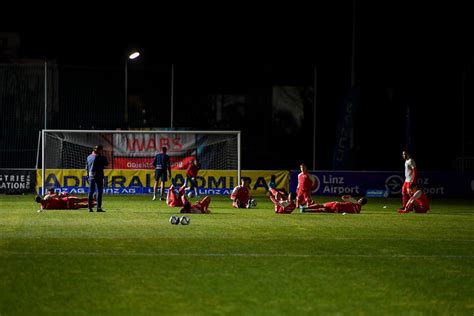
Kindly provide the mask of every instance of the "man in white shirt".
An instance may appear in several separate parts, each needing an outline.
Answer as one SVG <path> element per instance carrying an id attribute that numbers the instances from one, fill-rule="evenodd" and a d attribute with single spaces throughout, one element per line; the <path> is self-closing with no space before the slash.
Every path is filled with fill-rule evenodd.
<path id="1" fill-rule="evenodd" d="M 402 208 L 399 210 L 404 210 L 408 201 L 410 198 L 410 187 L 412 183 L 416 183 L 416 179 L 417 171 L 415 162 L 408 151 L 409 150 L 405 150 L 402 152 L 402 156 L 405 161 L 405 180 L 402 189 Z"/>

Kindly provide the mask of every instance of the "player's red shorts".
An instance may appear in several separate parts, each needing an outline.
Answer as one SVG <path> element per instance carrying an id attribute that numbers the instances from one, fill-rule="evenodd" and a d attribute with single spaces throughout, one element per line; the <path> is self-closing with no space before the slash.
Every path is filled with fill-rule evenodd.
<path id="1" fill-rule="evenodd" d="M 402 189 L 402 195 L 409 195 L 409 190 L 411 183 L 409 182 L 404 182 Z"/>
<path id="2" fill-rule="evenodd" d="M 297 200 L 299 205 L 312 204 L 311 193 L 309 190 L 298 190 L 297 195 Z"/>

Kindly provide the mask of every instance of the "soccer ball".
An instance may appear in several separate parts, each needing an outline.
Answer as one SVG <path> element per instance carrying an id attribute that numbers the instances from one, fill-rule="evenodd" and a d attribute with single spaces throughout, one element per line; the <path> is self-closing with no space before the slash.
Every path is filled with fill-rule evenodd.
<path id="1" fill-rule="evenodd" d="M 181 217 L 181 224 L 184 225 L 188 225 L 190 222 L 190 217 L 186 216 L 182 216 L 184 217 Z"/>
<path id="2" fill-rule="evenodd" d="M 178 225 L 180 222 L 180 218 L 178 216 L 174 215 L 172 215 L 169 220 L 171 224 L 176 225 Z"/>
<path id="3" fill-rule="evenodd" d="M 252 199 L 250 203 L 251 207 L 256 207 L 257 205 L 257 201 L 253 199 Z"/>
<path id="4" fill-rule="evenodd" d="M 194 192 L 193 191 L 189 191 L 191 192 L 187 192 L 189 193 L 187 194 L 189 198 L 193 198 L 194 196 Z"/>

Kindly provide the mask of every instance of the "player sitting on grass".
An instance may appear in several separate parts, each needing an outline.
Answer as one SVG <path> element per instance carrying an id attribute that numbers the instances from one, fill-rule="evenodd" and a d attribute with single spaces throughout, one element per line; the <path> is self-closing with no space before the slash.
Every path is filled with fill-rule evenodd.
<path id="1" fill-rule="evenodd" d="M 282 214 L 291 214 L 296 207 L 295 199 L 295 195 L 294 193 L 290 193 L 289 192 L 288 197 L 285 192 L 274 189 L 276 188 L 271 187 L 269 188 L 270 194 L 270 198 L 274 204 L 275 206 L 275 213 Z"/>
<path id="2" fill-rule="evenodd" d="M 182 195 L 181 199 L 183 203 L 183 207 L 180 211 L 180 213 L 187 213 L 204 214 L 208 214 L 211 212 L 208 208 L 211 201 L 211 200 L 210 196 L 206 196 L 204 197 L 195 204 L 191 204 L 187 199 L 186 195 Z"/>
<path id="3" fill-rule="evenodd" d="M 80 198 L 75 196 L 71 196 L 67 193 L 62 193 L 56 194 L 53 188 L 51 188 L 46 195 L 42 199 L 41 196 L 36 196 L 35 201 L 41 204 L 41 209 L 71 209 L 88 208 L 88 198 Z M 96 204 L 95 197 L 94 195 L 93 206 L 97 205 Z"/>
<path id="4" fill-rule="evenodd" d="M 349 213 L 356 214 L 361 212 L 362 206 L 367 203 L 367 199 L 364 197 L 356 200 L 349 195 L 343 195 L 342 198 L 342 202 L 337 201 L 329 202 L 322 204 L 312 204 L 307 207 L 300 206 L 300 212 L 303 213 L 307 212 L 312 213 L 319 213 L 323 212 L 330 213 Z"/>
<path id="5" fill-rule="evenodd" d="M 397 213 L 406 213 L 414 211 L 416 213 L 426 213 L 430 208 L 429 201 L 427 197 L 423 191 L 417 188 L 416 183 L 411 183 L 408 192 L 410 196 L 409 200 L 408 200 L 404 209 L 400 209 Z"/>
<path id="6" fill-rule="evenodd" d="M 183 207 L 182 196 L 184 196 L 185 190 L 185 186 L 180 187 L 177 195 L 176 193 L 173 185 L 171 185 L 168 191 L 166 201 L 168 206 L 171 207 Z"/>
<path id="7" fill-rule="evenodd" d="M 231 194 L 231 198 L 233 201 L 233 207 L 236 208 L 249 208 L 255 205 L 255 201 L 252 199 L 252 195 L 250 185 L 250 178 L 246 177 L 242 177 L 241 179 L 241 183 L 239 186 L 235 187 Z"/>

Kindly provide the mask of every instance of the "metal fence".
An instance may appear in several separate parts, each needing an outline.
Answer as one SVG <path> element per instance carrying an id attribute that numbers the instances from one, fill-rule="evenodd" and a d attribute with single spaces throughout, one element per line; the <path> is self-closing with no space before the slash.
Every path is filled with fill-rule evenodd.
<path id="1" fill-rule="evenodd" d="M 124 115 L 124 81 L 122 69 L 116 68 L 92 68 L 64 66 L 53 64 L 1 64 L 0 69 L 0 107 L 1 111 L 0 138 L 0 168 L 35 168 L 37 163 L 38 136 L 41 129 L 45 128 L 56 129 L 66 128 L 71 129 L 114 129 L 123 125 Z"/>

